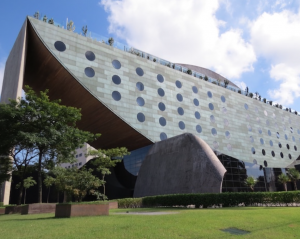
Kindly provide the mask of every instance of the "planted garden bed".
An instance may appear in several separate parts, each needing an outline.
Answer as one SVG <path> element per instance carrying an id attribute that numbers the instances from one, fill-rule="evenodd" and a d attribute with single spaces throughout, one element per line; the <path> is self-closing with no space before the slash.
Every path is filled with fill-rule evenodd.
<path id="1" fill-rule="evenodd" d="M 5 214 L 21 214 L 22 208 L 24 206 L 18 205 L 20 206 L 6 206 L 5 209 Z"/>
<path id="2" fill-rule="evenodd" d="M 55 217 L 61 218 L 64 217 L 71 218 L 69 217 L 88 216 L 110 215 L 109 214 L 109 205 L 108 203 L 104 204 L 98 204 L 100 203 L 94 204 L 85 204 L 81 203 L 83 204 L 56 204 Z"/>
<path id="3" fill-rule="evenodd" d="M 0 214 L 5 214 L 5 208 L 3 207 L 4 208 L 0 208 Z"/>
<path id="4" fill-rule="evenodd" d="M 34 203 L 36 204 L 32 204 L 24 205 L 22 208 L 21 214 L 32 214 L 49 213 L 55 213 L 56 204 L 52 203 Z"/>

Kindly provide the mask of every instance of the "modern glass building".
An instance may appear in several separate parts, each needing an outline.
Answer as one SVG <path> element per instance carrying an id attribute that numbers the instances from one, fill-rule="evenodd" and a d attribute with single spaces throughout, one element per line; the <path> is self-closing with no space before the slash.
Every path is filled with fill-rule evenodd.
<path id="1" fill-rule="evenodd" d="M 207 69 L 195 66 L 173 63 L 136 49 L 123 46 L 114 47 L 92 38 L 81 35 L 31 17 L 27 17 L 22 27 L 6 63 L 1 101 L 6 103 L 9 98 L 15 99 L 20 96 L 23 85 L 29 85 L 36 91 L 49 89 L 49 99 L 61 99 L 63 104 L 82 109 L 82 119 L 78 124 L 79 128 L 96 133 L 100 132 L 102 136 L 90 145 L 96 148 L 126 147 L 131 151 L 131 155 L 124 158 L 122 169 L 116 168 L 111 177 L 111 187 L 133 190 L 134 184 L 133 179 L 138 175 L 140 166 L 149 149 L 157 142 L 185 133 L 191 133 L 201 138 L 214 150 L 227 171 L 223 181 L 223 191 L 246 191 L 243 181 L 248 176 L 255 176 L 259 181 L 255 188 L 260 191 L 277 190 L 276 176 L 285 170 L 298 164 L 300 144 L 300 131 L 299 116 L 246 96 L 241 92 L 237 86 L 230 82 L 227 88 L 223 87 L 225 78 Z M 126 175 L 132 180 L 129 184 L 119 175 Z M 127 173 L 119 173 L 124 169 Z"/>

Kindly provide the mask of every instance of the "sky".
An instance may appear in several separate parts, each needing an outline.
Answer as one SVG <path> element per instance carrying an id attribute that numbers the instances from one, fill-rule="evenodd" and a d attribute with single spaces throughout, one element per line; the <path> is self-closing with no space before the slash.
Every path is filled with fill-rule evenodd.
<path id="1" fill-rule="evenodd" d="M 118 41 L 172 62 L 196 65 L 210 69 L 222 75 L 235 83 L 242 89 L 248 86 L 250 92 L 254 93 L 258 92 L 262 97 L 290 108 L 300 111 L 300 0 L 187 0 L 183 1 L 175 0 L 162 1 L 158 0 L 89 0 L 85 1 L 77 0 L 44 1 L 36 0 L 1 0 L 0 15 L 0 93 L 2 88 L 3 77 L 6 60 L 22 25 L 27 15 L 32 16 L 36 11 L 64 25 L 67 19 L 73 21 L 78 32 L 83 26 L 87 25 L 89 31 L 103 36 L 112 37 Z"/>

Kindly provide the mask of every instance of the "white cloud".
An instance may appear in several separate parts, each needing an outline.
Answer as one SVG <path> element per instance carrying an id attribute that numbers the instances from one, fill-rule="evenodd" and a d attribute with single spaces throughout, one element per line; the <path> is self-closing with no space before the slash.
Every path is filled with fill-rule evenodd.
<path id="1" fill-rule="evenodd" d="M 247 86 L 245 82 L 241 81 L 234 81 L 234 84 L 238 86 L 240 89 L 244 91 L 245 90 Z"/>
<path id="2" fill-rule="evenodd" d="M 224 26 L 225 22 L 217 19 L 215 15 L 220 3 L 225 1 L 223 0 L 199 1 L 195 0 L 179 1 L 180 0 L 167 1 L 153 0 L 149 1 L 135 0 L 102 0 L 100 4 L 104 6 L 105 10 L 109 13 L 109 31 L 126 40 L 128 44 L 144 51 L 174 62 L 192 64 L 212 69 L 224 76 L 228 78 L 239 78 L 242 73 L 248 71 L 253 71 L 252 63 L 256 61 L 256 57 L 252 46 L 243 39 L 241 30 L 237 29 L 233 29 L 220 33 L 219 28 Z"/>
<path id="3" fill-rule="evenodd" d="M 286 10 L 279 13 L 275 13 L 271 14 L 267 13 L 263 13 L 253 24 L 251 28 L 251 39 L 256 54 L 265 58 L 272 64 L 272 66 L 269 72 L 270 76 L 274 81 L 279 83 L 279 87 L 276 89 L 272 89 L 268 91 L 269 96 L 274 100 L 288 105 L 293 103 L 295 99 L 300 96 L 300 71 L 299 67 L 300 63 L 300 31 L 299 33 L 300 25 L 300 13 L 296 14 Z"/>
<path id="4" fill-rule="evenodd" d="M 0 61 L 0 97 L 2 93 L 2 88 L 4 73 L 5 65 L 5 61 L 3 60 L 4 61 Z"/>

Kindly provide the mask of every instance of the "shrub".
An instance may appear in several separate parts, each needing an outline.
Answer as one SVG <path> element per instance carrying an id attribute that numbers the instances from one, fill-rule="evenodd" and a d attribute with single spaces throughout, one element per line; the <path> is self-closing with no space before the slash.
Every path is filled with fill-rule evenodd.
<path id="1" fill-rule="evenodd" d="M 142 198 L 126 198 L 122 199 L 118 199 L 117 202 L 118 200 L 118 208 L 138 208 L 142 207 Z"/>

